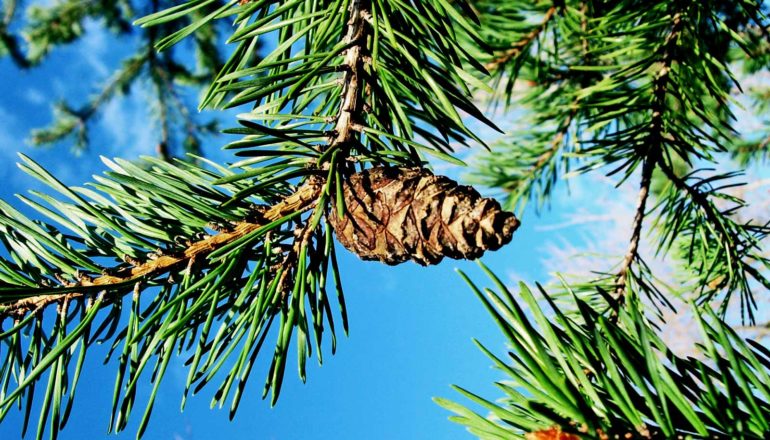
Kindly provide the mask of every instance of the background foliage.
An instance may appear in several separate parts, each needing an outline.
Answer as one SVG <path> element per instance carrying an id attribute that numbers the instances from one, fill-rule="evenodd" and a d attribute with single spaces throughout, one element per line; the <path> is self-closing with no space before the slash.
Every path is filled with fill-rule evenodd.
<path id="1" fill-rule="evenodd" d="M 59 142 L 70 144 L 75 152 L 85 150 L 90 143 L 89 128 L 105 107 L 117 95 L 127 93 L 139 83 L 153 89 L 147 98 L 148 120 L 157 120 L 159 126 L 156 153 L 163 157 L 187 157 L 185 153 L 200 154 L 202 137 L 219 131 L 215 120 L 201 119 L 186 101 L 186 95 L 205 86 L 222 66 L 223 32 L 227 32 L 226 26 L 203 26 L 190 40 L 192 44 L 180 51 L 174 49 L 159 54 L 154 47 L 161 36 L 175 31 L 194 20 L 202 18 L 203 10 L 184 20 L 142 31 L 132 25 L 133 20 L 141 16 L 170 7 L 174 2 L 159 0 L 147 2 L 117 1 L 57 1 L 50 5 L 32 3 L 27 8 L 18 0 L 3 0 L 4 15 L 0 28 L 0 55 L 5 54 L 20 68 L 30 69 L 40 65 L 57 48 L 80 40 L 88 32 L 89 24 L 98 23 L 117 37 L 133 40 L 133 51 L 116 66 L 110 66 L 115 70 L 93 96 L 71 102 L 64 100 L 53 103 L 54 120 L 51 125 L 31 131 L 30 142 L 43 146 Z M 195 63 L 189 63 L 190 51 Z M 209 5 L 210 10 L 217 5 Z"/>

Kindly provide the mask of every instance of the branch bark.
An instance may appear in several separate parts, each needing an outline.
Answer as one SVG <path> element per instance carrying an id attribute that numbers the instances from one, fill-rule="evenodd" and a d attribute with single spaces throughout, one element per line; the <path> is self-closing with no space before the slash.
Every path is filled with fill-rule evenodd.
<path id="1" fill-rule="evenodd" d="M 626 253 L 617 276 L 615 291 L 615 309 L 613 316 L 616 320 L 617 314 L 617 309 L 624 304 L 629 274 L 634 261 L 639 256 L 639 246 L 643 222 L 645 216 L 646 204 L 649 194 L 651 183 L 652 174 L 656 166 L 656 161 L 652 158 L 647 158 L 643 165 L 640 189 L 634 218 L 632 226 L 632 233 L 628 249 Z"/>
<path id="2" fill-rule="evenodd" d="M 367 36 L 367 24 L 366 19 L 369 14 L 365 0 L 352 0 L 349 9 L 349 17 L 346 34 L 343 40 L 345 44 L 355 43 L 346 52 L 343 64 L 345 71 L 340 106 L 334 130 L 335 137 L 330 141 L 329 148 L 339 145 L 349 145 L 354 139 L 356 135 L 355 126 L 362 122 L 358 119 L 361 113 L 363 102 L 361 95 L 363 60 Z"/>

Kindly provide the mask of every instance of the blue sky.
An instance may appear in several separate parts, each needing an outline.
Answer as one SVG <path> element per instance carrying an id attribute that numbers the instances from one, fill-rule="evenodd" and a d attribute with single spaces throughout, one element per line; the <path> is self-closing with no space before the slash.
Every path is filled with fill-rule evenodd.
<path id="1" fill-rule="evenodd" d="M 456 267 L 467 271 L 482 285 L 490 285 L 474 263 L 448 260 L 436 267 L 425 268 L 409 263 L 396 267 L 361 261 L 343 250 L 341 264 L 351 326 L 350 336 L 339 339 L 337 356 L 325 352 L 325 366 L 309 368 L 307 385 L 289 368 L 281 397 L 275 409 L 259 398 L 267 360 L 255 374 L 235 421 L 229 422 L 226 410 L 209 410 L 213 386 L 188 401 L 186 412 L 178 412 L 182 389 L 187 372 L 181 362 L 172 365 L 155 407 L 146 439 L 197 440 L 216 438 L 243 439 L 466 439 L 472 436 L 447 420 L 448 413 L 430 401 L 435 395 L 463 401 L 449 386 L 454 383 L 492 399 L 499 397 L 491 382 L 505 378 L 471 342 L 476 337 L 497 353 L 505 354 L 504 339 L 477 300 L 455 272 Z M 15 167 L 17 151 L 32 156 L 68 184 L 79 185 L 105 170 L 97 155 L 130 158 L 153 153 L 158 131 L 148 120 L 140 86 L 128 96 L 111 103 L 93 128 L 91 150 L 76 157 L 65 144 L 45 149 L 33 148 L 25 142 L 30 129 L 46 125 L 51 121 L 50 104 L 64 97 L 79 104 L 106 79 L 132 42 L 116 41 L 93 28 L 82 41 L 57 51 L 39 68 L 22 72 L 5 59 L 0 59 L 0 158 L 0 197 L 19 207 L 12 194 L 42 187 Z M 529 211 L 510 245 L 497 252 L 487 254 L 483 260 L 508 282 L 548 280 L 553 271 L 582 271 L 597 260 L 572 257 L 577 248 L 617 255 L 624 251 L 635 189 L 615 191 L 611 180 L 588 176 L 572 184 L 569 192 L 562 184 L 552 204 L 553 209 L 538 217 Z M 62 432 L 60 439 L 105 438 L 116 362 L 101 366 L 102 351 L 94 350 L 90 355 L 69 426 Z M 225 163 L 231 158 L 218 148 L 229 140 L 223 137 L 209 140 L 204 147 L 206 156 Z M 14 412 L 0 426 L 0 439 L 18 438 L 21 420 Z M 117 438 L 133 438 L 140 417 L 141 395 L 131 425 Z M 438 167 L 452 176 L 462 175 L 462 170 Z M 232 115 L 222 116 L 223 125 L 233 122 Z"/>

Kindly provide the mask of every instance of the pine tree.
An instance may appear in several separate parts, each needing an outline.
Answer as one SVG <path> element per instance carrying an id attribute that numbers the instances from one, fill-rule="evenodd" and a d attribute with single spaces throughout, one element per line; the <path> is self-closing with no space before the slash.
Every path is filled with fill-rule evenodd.
<path id="1" fill-rule="evenodd" d="M 145 430 L 157 391 L 172 355 L 183 353 L 190 368 L 184 396 L 215 381 L 214 405 L 229 402 L 231 416 L 237 409 L 257 356 L 272 342 L 272 358 L 263 393 L 277 403 L 290 348 L 298 351 L 300 378 L 305 381 L 305 361 L 314 354 L 321 362 L 324 332 L 336 348 L 336 322 L 347 333 L 347 320 L 335 239 L 361 257 L 396 264 L 410 259 L 429 265 L 444 257 L 475 258 L 510 241 L 519 220 L 473 190 L 428 171 L 428 157 L 463 164 L 451 154 L 458 146 L 482 142 L 466 125 L 470 118 L 495 126 L 476 105 L 481 98 L 508 109 L 526 109 L 529 129 L 504 135 L 477 168 L 475 179 L 505 192 L 507 207 L 522 214 L 527 200 L 546 207 L 558 181 L 577 174 L 606 173 L 625 186 L 638 180 L 639 196 L 626 254 L 592 280 L 533 291 L 522 285 L 515 293 L 487 269 L 497 289 L 483 291 L 465 277 L 512 346 L 509 359 L 480 347 L 510 379 L 498 384 L 505 396 L 496 403 L 458 387 L 461 393 L 490 413 L 486 417 L 442 398 L 437 402 L 458 414 L 453 418 L 482 438 L 576 439 L 581 438 L 765 438 L 770 431 L 770 351 L 759 343 L 740 338 L 726 319 L 736 303 L 745 322 L 754 321 L 758 296 L 767 292 L 770 263 L 761 246 L 770 225 L 741 218 L 747 203 L 730 193 L 739 174 L 708 169 L 731 156 L 744 165 L 767 157 L 767 142 L 737 133 L 731 105 L 740 89 L 736 68 L 753 75 L 767 69 L 768 25 L 762 5 L 754 2 L 635 1 L 365 0 L 192 0 L 147 15 L 135 24 L 157 32 L 154 47 L 162 53 L 221 22 L 230 24 L 231 55 L 214 74 L 200 107 L 221 108 L 251 106 L 227 132 L 241 138 L 225 146 L 241 159 L 228 168 L 213 162 L 152 159 L 105 161 L 110 171 L 85 187 L 67 187 L 26 156 L 21 167 L 62 195 L 21 198 L 52 223 L 28 219 L 6 202 L 0 202 L 0 235 L 7 253 L 0 261 L 0 358 L 0 418 L 17 407 L 29 422 L 34 400 L 42 401 L 37 431 L 55 436 L 66 423 L 89 348 L 96 341 L 109 341 L 118 365 L 110 429 L 122 430 L 134 408 L 142 374 L 151 371 L 151 391 L 137 436 Z M 662 314 L 676 299 L 686 301 L 703 333 L 703 359 L 677 357 L 657 331 Z M 674 289 L 662 283 L 638 250 L 645 231 L 652 229 L 657 250 L 690 278 Z M 27 60 L 4 26 L 1 33 L 6 49 L 16 60 Z M 125 2 L 94 2 L 112 7 Z"/>

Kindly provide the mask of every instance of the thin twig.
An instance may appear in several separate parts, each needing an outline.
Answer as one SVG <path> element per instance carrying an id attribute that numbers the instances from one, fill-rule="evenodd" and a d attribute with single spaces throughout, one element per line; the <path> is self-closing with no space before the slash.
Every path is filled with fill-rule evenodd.
<path id="1" fill-rule="evenodd" d="M 156 54 L 155 48 L 157 37 L 158 27 L 152 26 L 147 31 L 148 38 L 149 42 L 148 47 L 148 59 L 150 76 L 155 86 L 160 123 L 161 138 L 156 148 L 156 152 L 161 160 L 168 161 L 172 158 L 169 152 L 169 143 L 170 139 L 169 130 L 169 113 L 165 95 L 169 86 L 166 76 L 168 64 L 159 59 L 159 54 Z M 159 12 L 159 0 L 152 0 L 152 13 Z"/>
<path id="2" fill-rule="evenodd" d="M 543 32 L 552 18 L 553 18 L 557 10 L 556 6 L 551 6 L 547 11 L 539 26 L 534 29 L 526 35 L 520 40 L 515 43 L 508 49 L 491 61 L 485 64 L 485 68 L 489 71 L 496 70 L 523 52 L 523 50 Z"/>
<path id="3" fill-rule="evenodd" d="M 531 166 L 527 172 L 527 180 L 533 180 L 545 166 L 558 152 L 562 147 L 564 138 L 571 128 L 572 122 L 578 112 L 578 106 L 577 101 L 573 103 L 570 112 L 562 123 L 560 128 L 551 141 L 551 147 L 540 155 L 535 163 Z"/>
<path id="4" fill-rule="evenodd" d="M 628 278 L 634 262 L 639 256 L 639 246 L 643 222 L 645 216 L 646 204 L 649 194 L 652 176 L 661 157 L 664 147 L 664 114 L 666 110 L 666 98 L 671 67 L 673 63 L 673 50 L 683 26 L 682 13 L 677 13 L 673 16 L 671 32 L 667 36 L 664 42 L 660 68 L 653 81 L 653 98 L 651 108 L 650 134 L 646 143 L 646 150 L 643 162 L 640 187 L 629 246 L 617 275 L 615 286 L 613 310 L 611 319 L 616 321 L 620 307 L 625 303 L 628 284 Z"/>
<path id="5" fill-rule="evenodd" d="M 708 196 L 698 189 L 690 185 L 683 179 L 676 175 L 674 171 L 665 163 L 661 163 L 660 168 L 671 182 L 681 191 L 686 192 L 697 206 L 702 210 L 706 217 L 707 221 L 711 224 L 718 235 L 720 240 L 731 242 L 736 242 L 740 239 L 731 233 L 720 218 L 720 214 L 714 204 L 709 201 Z M 748 274 L 758 282 L 770 290 L 770 281 L 760 271 L 743 260 L 739 254 L 735 246 L 727 245 L 722 245 L 728 254 L 726 258 L 729 261 L 738 262 L 741 266 L 742 270 Z M 718 278 L 708 287 L 715 288 L 722 286 L 726 283 L 725 279 Z"/>
<path id="6" fill-rule="evenodd" d="M 157 90 L 158 104 L 159 108 L 160 130 L 161 132 L 160 141 L 157 146 L 157 153 L 159 158 L 167 162 L 171 160 L 171 155 L 169 151 L 170 134 L 169 133 L 169 123 L 168 107 L 163 95 L 166 91 L 161 88 L 161 82 L 156 83 Z M 162 70 L 160 67 L 158 70 Z"/>
<path id="7" fill-rule="evenodd" d="M 155 82 L 160 123 L 161 138 L 157 146 L 157 153 L 160 159 L 167 161 L 171 161 L 171 156 L 169 150 L 169 142 L 170 140 L 168 107 L 164 95 L 167 91 L 164 86 L 165 82 L 163 77 L 165 73 L 164 69 L 156 64 L 153 57 L 150 62 L 152 69 L 156 70 L 156 74 L 159 78 Z"/>
<path id="8" fill-rule="evenodd" d="M 616 309 L 613 315 L 616 317 L 617 309 L 624 303 L 629 274 L 632 266 L 639 254 L 639 246 L 643 222 L 645 216 L 646 204 L 649 194 L 652 175 L 656 165 L 654 158 L 647 158 L 643 165 L 641 183 L 632 228 L 632 233 L 628 248 L 618 273 L 615 291 Z"/>
<path id="9" fill-rule="evenodd" d="M 173 105 L 180 116 L 181 116 L 185 131 L 188 137 L 192 139 L 196 138 L 196 132 L 198 129 L 196 124 L 187 106 L 183 102 L 177 91 L 175 85 L 166 74 L 166 72 L 163 72 L 162 79 L 166 85 L 166 91 Z M 200 153 L 199 149 L 193 150 L 195 151 L 186 150 L 187 153 L 198 154 Z"/>
<path id="10" fill-rule="evenodd" d="M 720 218 L 720 213 L 717 212 L 717 208 L 709 201 L 708 196 L 698 189 L 688 184 L 684 179 L 680 177 L 666 164 L 661 161 L 660 169 L 674 185 L 679 190 L 687 193 L 692 200 L 703 212 L 707 220 L 714 228 L 722 240 L 730 239 L 731 235 Z M 725 248 L 730 254 L 727 260 L 740 261 L 740 259 L 736 252 L 736 249 L 732 246 L 725 246 Z M 750 266 L 745 265 L 746 271 L 753 275 L 759 273 Z"/>

